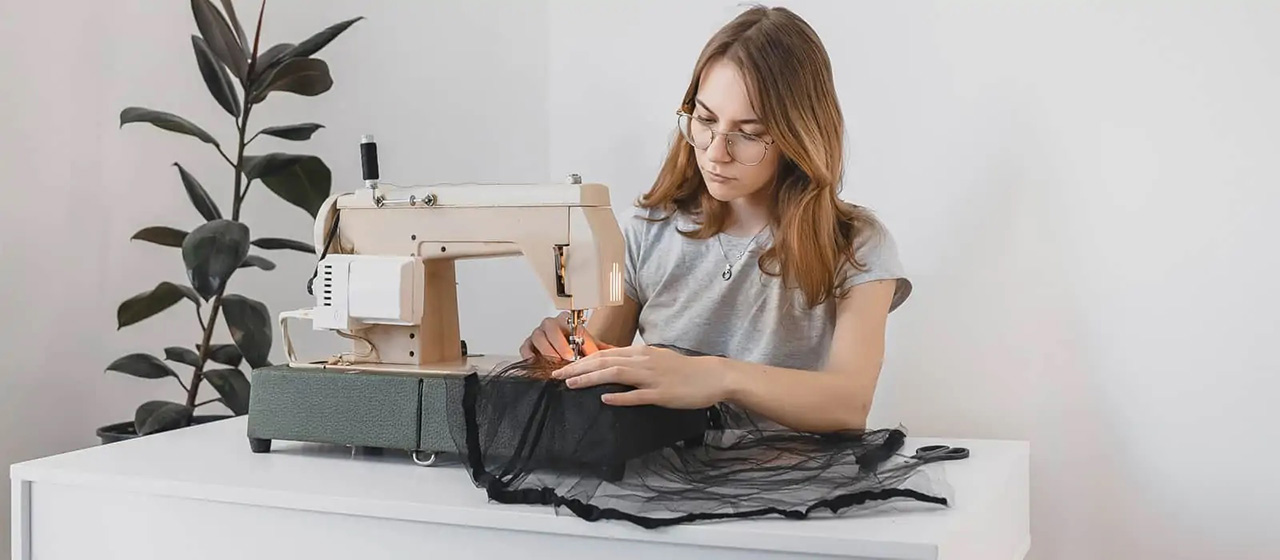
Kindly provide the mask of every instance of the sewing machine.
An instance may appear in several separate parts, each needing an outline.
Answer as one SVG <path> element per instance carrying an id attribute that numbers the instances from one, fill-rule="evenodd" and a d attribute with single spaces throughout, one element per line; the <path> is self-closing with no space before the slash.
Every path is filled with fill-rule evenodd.
<path id="1" fill-rule="evenodd" d="M 567 311 L 575 334 L 589 309 L 622 304 L 624 241 L 612 210 L 607 186 L 583 182 L 575 175 L 563 184 L 456 184 L 398 187 L 379 182 L 376 145 L 368 136 L 361 143 L 364 188 L 329 196 L 318 213 L 313 234 L 320 260 L 308 288 L 316 300 L 313 307 L 278 314 L 288 363 L 254 370 L 248 424 L 250 447 L 256 453 L 269 453 L 272 439 L 343 444 L 366 449 L 399 449 L 409 451 L 418 464 L 433 465 L 437 453 L 458 450 L 449 431 L 449 384 L 470 373 L 486 373 L 503 363 L 520 359 L 515 355 L 477 356 L 469 354 L 460 336 L 455 271 L 456 260 L 517 256 L 529 264 L 556 308 Z M 313 329 L 333 332 L 350 340 L 351 350 L 317 359 L 298 358 L 290 338 L 289 323 L 309 320 Z M 652 422 L 653 409 L 619 409 L 613 412 L 640 422 Z M 692 429 L 683 431 L 680 440 L 701 434 L 701 419 L 683 414 L 693 420 Z M 581 338 L 570 337 L 575 357 L 581 357 Z"/>
<path id="2" fill-rule="evenodd" d="M 315 228 L 316 247 L 326 248 L 311 287 L 316 300 L 314 308 L 281 314 L 279 319 L 291 367 L 356 366 L 368 371 L 461 373 L 513 356 L 491 357 L 479 364 L 467 356 L 460 337 L 454 262 L 464 259 L 522 256 L 531 267 L 557 309 L 569 311 L 571 333 L 577 333 L 588 309 L 622 304 L 623 239 L 610 205 L 608 188 L 600 184 L 584 184 L 574 175 L 566 184 L 493 185 L 472 184 L 393 188 L 378 186 L 331 196 L 320 209 Z M 353 351 L 322 362 L 299 361 L 288 337 L 288 319 L 310 319 L 314 328 L 340 332 L 353 340 Z M 576 357 L 581 357 L 581 339 L 569 337 Z"/>

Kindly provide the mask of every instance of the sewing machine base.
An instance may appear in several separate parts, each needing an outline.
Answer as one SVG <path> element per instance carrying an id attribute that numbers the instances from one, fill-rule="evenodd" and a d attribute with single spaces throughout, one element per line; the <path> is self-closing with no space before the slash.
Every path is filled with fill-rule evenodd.
<path id="1" fill-rule="evenodd" d="M 463 374 L 356 371 L 348 369 L 319 369 L 278 365 L 260 368 L 253 372 L 247 434 L 252 453 L 270 453 L 272 440 L 295 441 L 342 445 L 373 453 L 388 449 L 409 452 L 418 465 L 433 465 L 438 454 L 465 454 L 450 428 L 461 420 L 449 417 L 461 409 L 449 399 L 462 393 Z M 606 480 L 619 480 L 625 473 L 626 460 L 671 445 L 688 445 L 700 442 L 709 422 L 704 411 L 671 410 L 658 407 L 613 407 L 599 402 L 602 393 L 626 389 L 618 386 L 602 386 L 568 393 L 581 400 L 572 406 L 583 415 L 609 414 L 609 418 L 562 428 L 583 430 L 572 438 L 585 443 L 573 451 L 573 457 L 551 457 L 570 466 L 589 448 L 588 464 L 608 466 L 592 471 Z M 485 452 L 501 454 L 517 438 L 516 434 L 499 434 Z M 526 381 L 528 387 L 541 382 Z"/>

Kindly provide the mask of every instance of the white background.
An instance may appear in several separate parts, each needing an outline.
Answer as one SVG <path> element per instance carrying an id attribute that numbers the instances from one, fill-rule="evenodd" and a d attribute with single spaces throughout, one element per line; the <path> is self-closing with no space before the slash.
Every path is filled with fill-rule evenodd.
<path id="1" fill-rule="evenodd" d="M 878 424 L 902 424 L 914 435 L 1030 439 L 1033 452 L 1033 558 L 1272 558 L 1280 556 L 1274 505 L 1280 502 L 1277 395 L 1280 250 L 1273 215 L 1280 210 L 1280 107 L 1280 4 L 1257 2 L 862 2 L 786 1 L 815 27 L 830 50 L 849 131 L 849 165 L 843 197 L 872 207 L 893 229 L 917 290 L 891 320 L 890 346 L 873 417 Z M 192 61 L 189 35 L 196 32 L 186 2 L 61 2 L 0 5 L 0 261 L 4 266 L 0 440 L 0 465 L 93 444 L 96 426 L 128 418 L 147 397 L 179 398 L 177 386 L 101 372 L 119 354 L 195 342 L 195 321 L 185 309 L 115 332 L 117 302 L 162 280 L 184 278 L 177 251 L 127 240 L 140 227 L 157 224 L 189 228 L 198 222 L 170 164 L 180 160 L 226 205 L 230 177 L 224 162 L 199 141 L 135 125 L 118 129 L 118 110 L 131 104 L 173 110 L 229 140 L 234 127 L 207 94 Z M 327 125 L 310 143 L 261 146 L 320 154 L 334 170 L 337 189 L 358 189 L 358 136 L 379 136 L 383 176 L 393 182 L 561 180 L 570 171 L 612 186 L 618 213 L 653 180 L 693 63 L 705 39 L 740 9 L 736 2 L 615 1 L 447 2 L 271 0 L 264 31 L 271 42 L 295 41 L 354 14 L 368 16 L 321 53 L 334 70 L 335 88 L 321 98 L 275 97 L 254 115 L 257 126 L 314 120 Z M 549 307 L 522 262 L 466 262 L 460 275 L 464 338 L 477 350 L 509 352 Z M 308 305 L 304 287 L 312 262 L 305 254 L 272 252 L 277 271 L 246 270 L 234 280 L 240 291 L 264 300 L 274 312 Z M 256 235 L 309 236 L 310 219 L 257 186 L 244 218 Z M 329 338 L 305 338 L 302 352 L 327 351 Z M 255 2 L 237 1 L 242 19 L 257 13 Z"/>

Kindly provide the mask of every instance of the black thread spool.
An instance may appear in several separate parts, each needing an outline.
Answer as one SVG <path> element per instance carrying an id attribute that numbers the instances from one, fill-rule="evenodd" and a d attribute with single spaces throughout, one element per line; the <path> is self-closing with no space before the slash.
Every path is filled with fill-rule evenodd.
<path id="1" fill-rule="evenodd" d="M 361 140 L 360 149 L 361 159 L 362 177 L 365 182 L 367 187 L 374 188 L 379 178 L 379 173 L 377 145 L 372 135 L 364 135 Z"/>

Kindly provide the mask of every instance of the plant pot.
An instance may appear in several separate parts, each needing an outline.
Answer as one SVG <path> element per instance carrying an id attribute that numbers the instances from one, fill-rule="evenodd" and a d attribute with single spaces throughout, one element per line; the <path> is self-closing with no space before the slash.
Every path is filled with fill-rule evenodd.
<path id="1" fill-rule="evenodd" d="M 96 434 L 100 439 L 102 444 L 107 444 L 140 437 L 135 430 L 135 426 L 133 421 L 126 421 L 103 426 L 97 429 Z M 191 425 L 202 424 L 234 417 L 231 415 L 197 415 L 192 418 Z"/>

